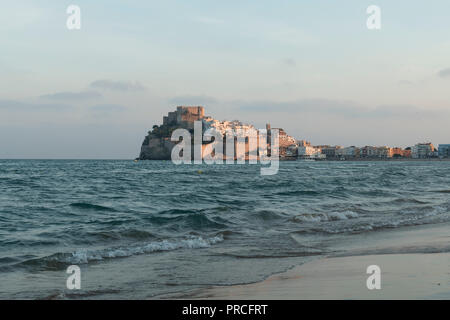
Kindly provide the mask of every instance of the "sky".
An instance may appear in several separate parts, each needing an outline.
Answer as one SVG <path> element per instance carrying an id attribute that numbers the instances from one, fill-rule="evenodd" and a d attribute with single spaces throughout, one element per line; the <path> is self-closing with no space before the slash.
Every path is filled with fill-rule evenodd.
<path id="1" fill-rule="evenodd" d="M 450 4 L 449 0 L 421 1 L 412 0 L 278 1 L 196 1 L 73 0 L 69 1 L 3 1 L 0 18 L 0 158 L 132 159 L 138 156 L 143 138 L 153 125 L 162 123 L 162 117 L 178 105 L 203 105 L 208 115 L 221 120 L 240 120 L 262 129 L 268 121 L 274 127 L 281 127 L 297 139 L 306 139 L 314 144 L 349 145 L 384 145 L 406 147 L 419 142 L 450 143 Z M 78 5 L 81 11 L 81 29 L 69 30 L 65 24 L 69 16 L 65 11 L 69 5 Z M 365 10 L 371 5 L 377 5 L 381 11 L 381 30 L 369 30 L 365 24 L 369 16 Z"/>

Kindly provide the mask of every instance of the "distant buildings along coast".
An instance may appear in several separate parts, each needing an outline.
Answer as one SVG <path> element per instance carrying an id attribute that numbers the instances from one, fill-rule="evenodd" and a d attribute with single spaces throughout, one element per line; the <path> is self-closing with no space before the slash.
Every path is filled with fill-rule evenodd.
<path id="1" fill-rule="evenodd" d="M 376 160 L 399 159 L 441 159 L 450 158 L 450 144 L 440 144 L 437 148 L 430 142 L 416 144 L 406 148 L 382 146 L 366 146 L 362 147 L 350 146 L 313 145 L 305 140 L 298 140 L 288 134 L 281 128 L 277 128 L 279 132 L 279 152 L 281 160 L 294 160 L 298 159 L 307 160 Z M 243 123 L 237 120 L 229 121 L 221 121 L 205 115 L 204 106 L 178 106 L 175 111 L 169 113 L 163 117 L 163 122 L 160 126 L 155 124 L 143 141 L 138 159 L 143 160 L 170 160 L 172 148 L 178 143 L 171 140 L 172 132 L 179 128 L 187 129 L 193 133 L 195 121 L 202 121 L 202 132 L 212 127 L 225 136 L 226 131 L 240 132 L 244 134 L 250 130 L 258 130 L 252 125 Z M 267 123 L 268 139 L 270 139 L 271 126 Z M 203 149 L 211 142 L 204 142 Z M 249 153 L 247 141 L 245 153 Z"/>
<path id="2" fill-rule="evenodd" d="M 377 146 L 366 146 L 362 147 L 350 146 L 347 147 L 323 145 L 319 146 L 313 146 L 308 142 L 301 141 L 297 149 L 297 157 L 303 159 L 310 159 L 321 160 L 325 159 L 332 160 L 349 160 L 366 159 L 370 160 L 385 159 L 439 159 L 450 158 L 450 144 L 440 144 L 437 149 L 431 142 L 423 143 L 418 143 L 412 147 L 408 147 L 404 149 L 399 147 Z"/>

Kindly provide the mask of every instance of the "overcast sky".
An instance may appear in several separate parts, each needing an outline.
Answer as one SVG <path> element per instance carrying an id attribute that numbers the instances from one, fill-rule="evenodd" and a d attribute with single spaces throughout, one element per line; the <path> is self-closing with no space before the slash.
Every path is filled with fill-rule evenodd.
<path id="1" fill-rule="evenodd" d="M 140 146 L 147 131 L 178 105 L 205 105 L 207 114 L 222 120 L 238 119 L 262 128 L 267 121 L 274 127 L 282 127 L 296 138 L 309 140 L 315 144 L 410 146 L 418 142 L 450 143 L 450 4 L 449 0 L 419 1 L 406 0 L 284 1 L 124 1 L 81 0 L 61 1 L 4 1 L 0 13 L 0 158 L 134 158 L 139 154 Z M 66 9 L 71 3 L 81 7 L 81 30 L 68 30 Z M 366 8 L 374 3 L 381 8 L 381 30 L 368 30 Z"/>

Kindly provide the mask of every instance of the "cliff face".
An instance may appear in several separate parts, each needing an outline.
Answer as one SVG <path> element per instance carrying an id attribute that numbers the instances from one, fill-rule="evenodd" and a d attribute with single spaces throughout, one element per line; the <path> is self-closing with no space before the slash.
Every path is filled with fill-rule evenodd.
<path id="1" fill-rule="evenodd" d="M 139 160 L 170 160 L 172 148 L 176 145 L 170 140 L 171 138 L 172 132 L 178 128 L 182 128 L 190 130 L 193 130 L 194 122 L 204 118 L 204 108 L 200 106 L 187 107 L 185 106 L 178 106 L 176 111 L 167 113 L 169 115 L 163 117 L 163 124 L 159 126 L 155 125 L 145 138 L 141 147 L 141 151 L 139 156 Z"/>
<path id="2" fill-rule="evenodd" d="M 142 145 L 139 157 L 139 160 L 171 160 L 171 151 L 175 143 L 166 138 L 160 137 L 155 137 L 147 136 Z"/>

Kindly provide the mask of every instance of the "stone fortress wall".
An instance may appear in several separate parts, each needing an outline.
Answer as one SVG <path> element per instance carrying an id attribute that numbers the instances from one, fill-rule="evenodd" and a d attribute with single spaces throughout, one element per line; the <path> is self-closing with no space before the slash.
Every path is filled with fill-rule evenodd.
<path id="1" fill-rule="evenodd" d="M 194 129 L 194 122 L 201 120 L 205 117 L 204 112 L 204 107 L 200 106 L 177 106 L 176 111 L 167 113 L 169 114 L 163 117 L 163 125 L 174 126 L 179 126 L 188 129 Z"/>

